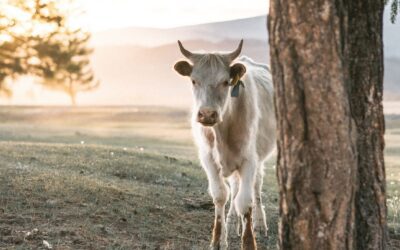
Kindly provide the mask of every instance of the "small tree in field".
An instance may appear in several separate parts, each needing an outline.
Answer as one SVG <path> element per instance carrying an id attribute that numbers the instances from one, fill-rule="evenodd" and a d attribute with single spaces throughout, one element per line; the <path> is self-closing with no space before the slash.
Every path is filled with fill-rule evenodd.
<path id="1" fill-rule="evenodd" d="M 384 0 L 385 5 L 388 4 L 390 4 L 390 11 L 391 11 L 390 15 L 390 19 L 392 23 L 395 23 L 397 14 L 398 14 L 400 6 L 400 0 Z"/>
<path id="2" fill-rule="evenodd" d="M 64 92 L 68 94 L 71 100 L 72 104 L 76 105 L 76 96 L 77 92 L 92 90 L 98 86 L 99 82 L 94 80 L 94 74 L 92 69 L 90 66 L 90 56 L 93 50 L 88 48 L 87 44 L 90 38 L 90 34 L 79 30 L 67 31 L 61 34 L 59 33 L 49 37 L 45 42 L 38 44 L 35 48 L 38 53 L 38 58 L 45 64 L 39 65 L 40 75 L 43 80 L 42 84 L 48 88 Z"/>
<path id="3" fill-rule="evenodd" d="M 7 84 L 7 80 L 14 79 L 18 76 L 27 72 L 27 67 L 26 63 L 27 55 L 26 46 L 27 42 L 26 38 L 22 35 L 13 34 L 11 31 L 16 25 L 16 20 L 8 17 L 0 12 L 0 97 L 2 96 L 11 97 L 12 93 L 10 86 Z"/>
<path id="4" fill-rule="evenodd" d="M 22 75 L 30 75 L 40 78 L 37 82 L 48 88 L 65 92 L 71 97 L 72 103 L 76 102 L 76 92 L 85 91 L 96 88 L 99 82 L 93 83 L 94 75 L 89 62 L 89 57 L 93 51 L 88 46 L 90 34 L 79 29 L 72 29 L 68 21 L 71 16 L 76 16 L 74 9 L 64 7 L 72 5 L 73 0 L 7 0 L 0 3 L 1 7 L 5 14 L 0 14 L 0 94 L 11 96 L 12 90 L 11 81 Z"/>

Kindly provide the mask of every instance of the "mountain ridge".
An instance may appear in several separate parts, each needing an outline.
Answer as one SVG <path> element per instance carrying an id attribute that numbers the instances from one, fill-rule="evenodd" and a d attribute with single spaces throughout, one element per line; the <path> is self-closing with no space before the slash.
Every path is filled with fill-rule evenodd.
<path id="1" fill-rule="evenodd" d="M 103 31 L 94 33 L 92 39 L 92 45 L 96 47 L 104 45 L 118 45 L 135 44 L 147 47 L 155 47 L 174 42 L 179 39 L 183 41 L 203 39 L 212 42 L 219 42 L 225 39 L 237 39 L 238 41 L 243 38 L 262 40 L 268 42 L 268 35 L 266 25 L 267 17 L 263 15 L 245 18 L 192 25 L 169 28 L 156 28 L 134 27 L 128 27 Z M 385 57 L 390 58 L 400 58 L 400 23 L 391 24 L 387 10 L 384 16 L 384 41 Z"/>
<path id="2" fill-rule="evenodd" d="M 92 56 L 92 62 L 95 73 L 101 83 L 98 89 L 90 92 L 78 93 L 78 104 L 89 105 L 157 105 L 181 107 L 189 107 L 192 101 L 191 86 L 189 79 L 180 76 L 172 69 L 175 62 L 184 58 L 180 52 L 176 40 L 181 40 L 187 49 L 193 51 L 231 51 L 235 49 L 242 38 L 244 39 L 243 54 L 258 62 L 269 63 L 269 49 L 265 15 L 255 17 L 223 22 L 187 26 L 170 29 L 140 28 L 127 28 L 103 32 L 94 34 L 92 44 L 95 50 Z M 400 24 L 390 25 L 387 18 L 384 35 L 385 53 L 385 71 L 384 96 L 385 100 L 400 100 L 400 45 Z"/>
<path id="3" fill-rule="evenodd" d="M 165 44 L 171 43 L 177 40 L 197 40 L 201 39 L 213 42 L 219 42 L 225 39 L 250 39 L 267 40 L 266 20 L 266 16 L 258 16 L 254 17 L 221 22 L 200 24 L 167 29 L 153 28 L 132 27 L 117 29 L 94 33 L 92 39 L 92 45 L 96 47 L 104 45 L 123 45 L 130 44 L 141 45 L 147 47 L 156 47 Z"/>

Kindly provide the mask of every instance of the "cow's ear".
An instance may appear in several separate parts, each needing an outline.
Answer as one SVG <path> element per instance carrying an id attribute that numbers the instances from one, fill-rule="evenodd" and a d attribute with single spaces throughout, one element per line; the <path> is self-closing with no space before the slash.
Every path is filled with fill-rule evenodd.
<path id="1" fill-rule="evenodd" d="M 175 71 L 176 71 L 180 74 L 184 76 L 190 76 L 192 71 L 193 67 L 189 62 L 185 61 L 178 61 L 174 66 Z"/>
<path id="2" fill-rule="evenodd" d="M 244 75 L 246 71 L 246 67 L 242 64 L 240 63 L 236 63 L 230 67 L 230 76 L 231 78 L 235 78 L 235 77 L 239 79 Z"/>

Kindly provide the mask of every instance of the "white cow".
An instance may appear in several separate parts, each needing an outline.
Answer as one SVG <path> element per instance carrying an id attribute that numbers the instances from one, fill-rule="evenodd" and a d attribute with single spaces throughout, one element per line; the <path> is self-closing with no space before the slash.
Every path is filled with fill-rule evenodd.
<path id="1" fill-rule="evenodd" d="M 215 217 L 211 249 L 224 249 L 228 248 L 227 235 L 238 234 L 239 230 L 238 218 L 242 218 L 242 249 L 257 249 L 253 229 L 267 232 L 266 218 L 261 198 L 261 193 L 263 178 L 263 165 L 268 156 L 274 151 L 276 138 L 275 127 L 276 126 L 273 99 L 273 88 L 270 71 L 267 65 L 256 63 L 247 57 L 243 56 L 236 60 L 242 49 L 243 39 L 236 50 L 230 53 L 193 53 L 185 49 L 179 40 L 178 42 L 181 52 L 190 61 L 178 61 L 173 68 L 181 75 L 190 77 L 193 85 L 194 103 L 192 121 L 192 128 L 195 140 L 198 146 L 200 160 L 208 178 L 209 184 L 209 189 L 215 205 Z M 225 222 L 225 205 L 228 199 L 229 189 L 231 199 L 229 211 Z M 229 188 L 225 181 L 226 177 L 229 183 Z"/>

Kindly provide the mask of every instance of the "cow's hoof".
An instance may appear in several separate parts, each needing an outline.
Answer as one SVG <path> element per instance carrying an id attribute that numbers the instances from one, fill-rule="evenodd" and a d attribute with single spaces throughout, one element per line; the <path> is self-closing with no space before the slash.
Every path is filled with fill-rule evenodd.
<path id="1" fill-rule="evenodd" d="M 213 242 L 210 246 L 210 250 L 220 250 L 219 244 L 213 244 Z"/>
<path id="2" fill-rule="evenodd" d="M 239 217 L 235 215 L 231 215 L 230 217 L 229 215 L 226 221 L 227 233 L 228 231 L 228 237 L 232 238 L 236 238 L 240 236 L 240 221 Z"/>
<path id="3" fill-rule="evenodd" d="M 268 236 L 268 228 L 266 227 L 262 224 L 254 224 L 253 227 L 254 233 L 257 239 L 258 238 L 264 237 L 267 238 Z"/>
<path id="4" fill-rule="evenodd" d="M 225 242 L 213 243 L 211 243 L 210 248 L 210 250 L 226 250 L 228 249 L 228 245 L 226 241 Z"/>
<path id="5" fill-rule="evenodd" d="M 257 209 L 253 215 L 253 230 L 257 238 L 262 237 L 267 237 L 268 235 L 268 229 L 265 217 L 265 215 L 262 210 L 258 209 Z"/>

